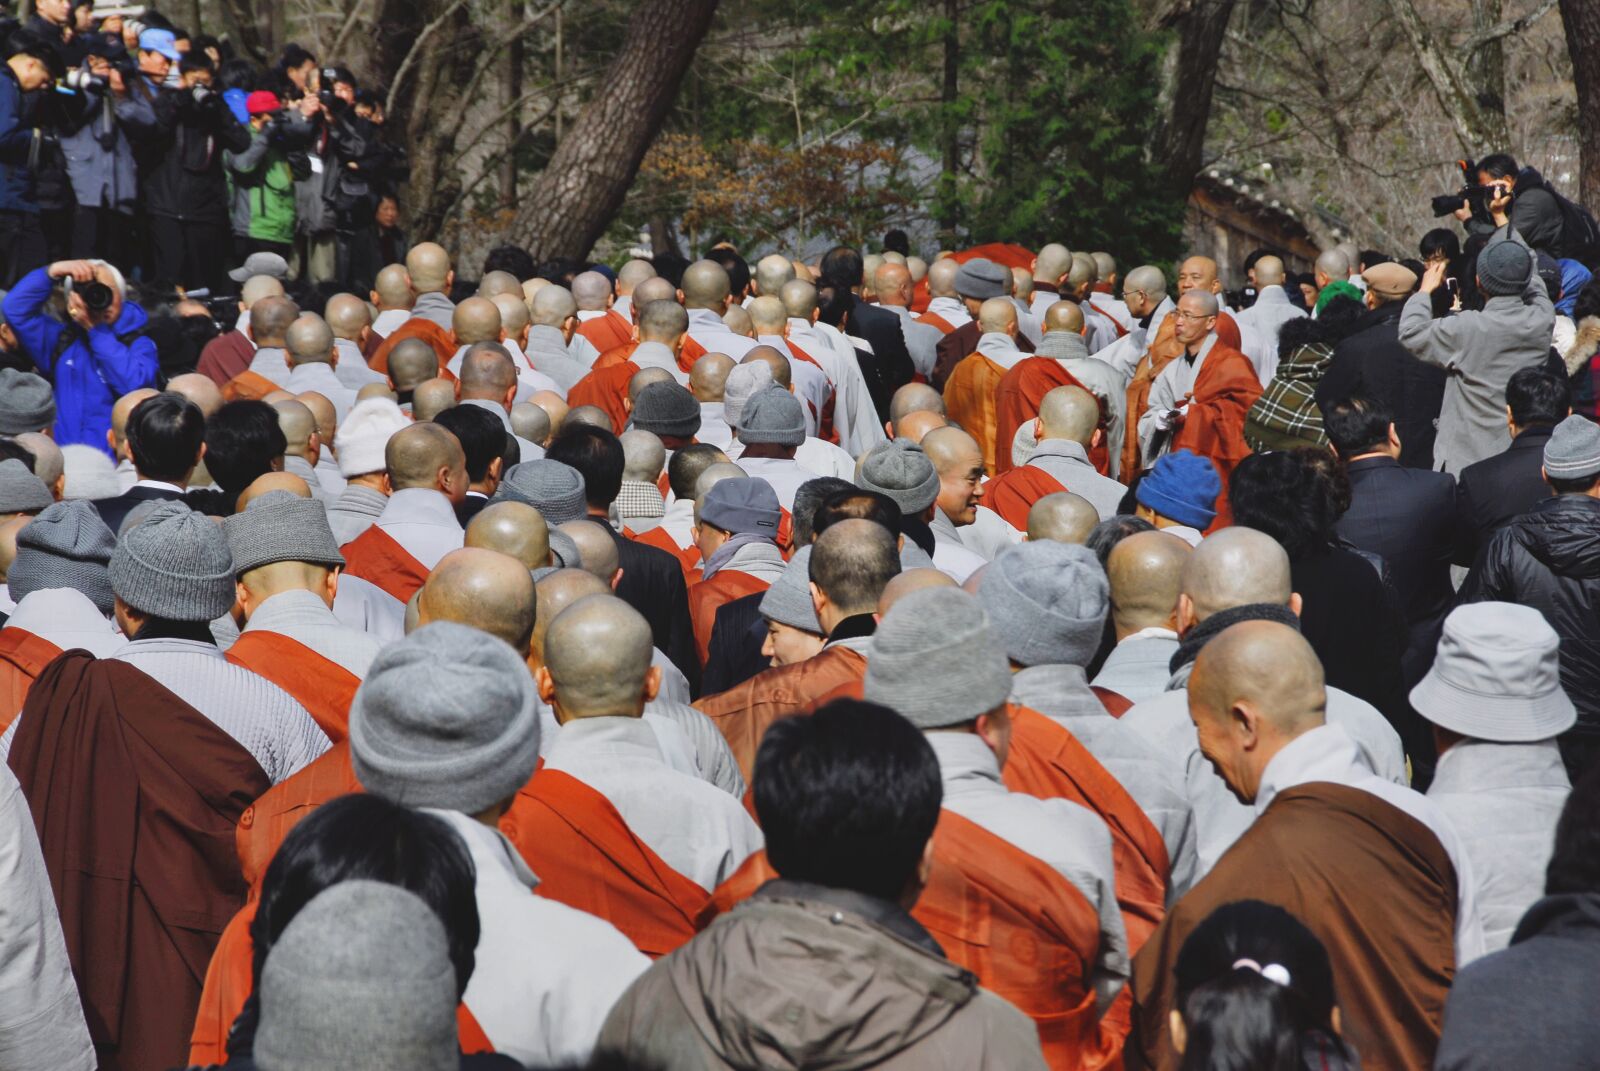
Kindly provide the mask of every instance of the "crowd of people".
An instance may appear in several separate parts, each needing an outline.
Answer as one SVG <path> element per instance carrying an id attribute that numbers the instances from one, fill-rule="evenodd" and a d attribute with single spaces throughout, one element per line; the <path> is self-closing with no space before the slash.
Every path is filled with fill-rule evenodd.
<path id="1" fill-rule="evenodd" d="M 1588 991 L 1600 978 L 1600 639 L 1600 425 L 1592 402 L 1600 308 L 1580 213 L 1509 158 L 1486 158 L 1459 207 L 1466 232 L 1430 231 L 1415 260 L 1329 247 L 1303 277 L 1283 250 L 1252 253 L 1234 293 L 1206 255 L 1122 271 L 1109 253 L 993 244 L 921 258 L 896 231 L 877 250 L 746 259 L 731 245 L 619 264 L 545 261 L 504 245 L 474 272 L 433 242 L 385 244 L 327 178 L 400 166 L 369 140 L 381 118 L 351 80 L 292 47 L 278 70 L 211 94 L 209 44 L 152 20 L 95 26 L 69 0 L 38 0 L 36 22 L 13 33 L 0 102 L 95 63 L 108 34 L 139 55 L 136 88 L 54 94 L 52 105 L 111 107 L 117 202 L 76 206 L 74 224 L 143 219 L 160 268 L 92 242 L 55 257 L 43 164 L 1 130 L 0 209 L 15 277 L 0 311 L 0 1066 L 21 1071 L 841 1068 L 1579 1069 L 1600 1043 Z M 132 97 L 151 95 L 204 144 L 205 168 L 147 169 Z M 310 124 L 323 163 L 303 177 L 286 128 Z M 203 219 L 162 217 L 155 194 L 217 209 Z"/>

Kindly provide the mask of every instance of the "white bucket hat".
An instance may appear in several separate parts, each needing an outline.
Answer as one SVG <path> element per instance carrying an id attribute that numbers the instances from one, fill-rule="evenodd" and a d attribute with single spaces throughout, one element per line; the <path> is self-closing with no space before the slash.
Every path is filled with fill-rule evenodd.
<path id="1" fill-rule="evenodd" d="M 1505 743 L 1533 742 L 1557 736 L 1574 726 L 1577 712 L 1560 683 L 1559 637 L 1539 612 L 1531 608 L 1505 602 L 1480 602 L 1457 607 L 1445 620 L 1434 663 L 1424 678 L 1410 693 L 1411 704 L 1420 715 L 1441 728 L 1476 739 Z"/>

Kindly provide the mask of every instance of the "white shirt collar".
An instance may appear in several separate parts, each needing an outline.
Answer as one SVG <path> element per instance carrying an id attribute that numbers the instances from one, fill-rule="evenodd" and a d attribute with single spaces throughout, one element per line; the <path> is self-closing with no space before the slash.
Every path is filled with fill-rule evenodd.
<path id="1" fill-rule="evenodd" d="M 1354 781 L 1376 776 L 1366 763 L 1358 747 L 1340 726 L 1324 724 L 1303 733 L 1281 749 L 1268 763 L 1263 771 L 1253 807 L 1258 815 L 1266 809 L 1279 792 L 1310 782 L 1323 781 L 1347 785 Z"/>

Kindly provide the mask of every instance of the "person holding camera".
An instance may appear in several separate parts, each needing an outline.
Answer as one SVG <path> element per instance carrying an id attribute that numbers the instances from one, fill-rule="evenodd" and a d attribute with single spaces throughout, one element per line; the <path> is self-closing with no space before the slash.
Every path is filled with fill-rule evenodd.
<path id="1" fill-rule="evenodd" d="M 139 188 L 130 131 L 146 132 L 155 126 L 155 114 L 150 100 L 130 93 L 129 86 L 139 76 L 119 34 L 91 33 L 84 40 L 85 60 L 75 84 L 85 103 L 61 139 L 76 204 L 71 239 L 73 257 L 99 257 L 120 265 L 134 262 L 131 238 Z"/>
<path id="2" fill-rule="evenodd" d="M 245 104 L 251 132 L 251 143 L 243 152 L 226 152 L 223 157 L 233 185 L 232 226 L 236 241 L 242 244 L 241 259 L 255 252 L 274 252 L 287 259 L 292 255 L 296 217 L 296 177 L 289 150 L 290 135 L 279 99 L 272 91 L 258 90 L 248 94 Z"/>
<path id="3" fill-rule="evenodd" d="M 11 36 L 7 50 L 10 54 L 0 69 L 0 284 L 9 285 L 48 259 L 47 245 L 41 224 L 35 174 L 45 139 L 36 122 L 40 92 L 64 71 L 61 59 L 49 42 L 20 29 Z"/>
<path id="4" fill-rule="evenodd" d="M 6 295 L 0 308 L 21 346 L 41 374 L 53 383 L 58 410 L 53 435 L 59 445 L 83 443 L 109 453 L 107 440 L 114 400 L 134 390 L 155 385 L 158 367 L 157 345 L 144 334 L 149 320 L 142 306 L 125 300 L 125 283 L 119 270 L 102 260 L 59 261 L 28 273 Z M 67 323 L 46 311 L 57 289 L 64 295 Z"/>

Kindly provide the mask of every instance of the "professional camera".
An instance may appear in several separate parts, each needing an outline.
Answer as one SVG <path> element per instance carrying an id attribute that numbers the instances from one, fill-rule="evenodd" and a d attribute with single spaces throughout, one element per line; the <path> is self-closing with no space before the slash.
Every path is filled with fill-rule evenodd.
<path id="1" fill-rule="evenodd" d="M 1489 207 L 1493 191 L 1488 187 L 1478 185 L 1476 178 L 1477 165 L 1473 160 L 1458 160 L 1457 164 L 1463 175 L 1463 187 L 1456 193 L 1432 197 L 1431 205 L 1435 218 L 1451 215 L 1463 206 L 1469 207 L 1474 219 L 1488 224 L 1493 222 Z"/>
<path id="2" fill-rule="evenodd" d="M 84 68 L 74 68 L 67 71 L 60 84 L 64 88 L 77 92 L 87 94 L 100 94 L 106 92 L 109 87 L 109 80 L 99 76 Z"/>
<path id="3" fill-rule="evenodd" d="M 114 303 L 115 295 L 111 288 L 97 279 L 76 285 L 71 278 L 66 278 L 62 283 L 63 293 L 69 296 L 75 293 L 81 298 L 91 319 L 97 322 L 102 321 Z"/>
<path id="4" fill-rule="evenodd" d="M 196 83 L 190 87 L 190 93 L 195 104 L 200 105 L 204 105 L 211 98 L 215 95 L 213 90 L 204 84 Z"/>

